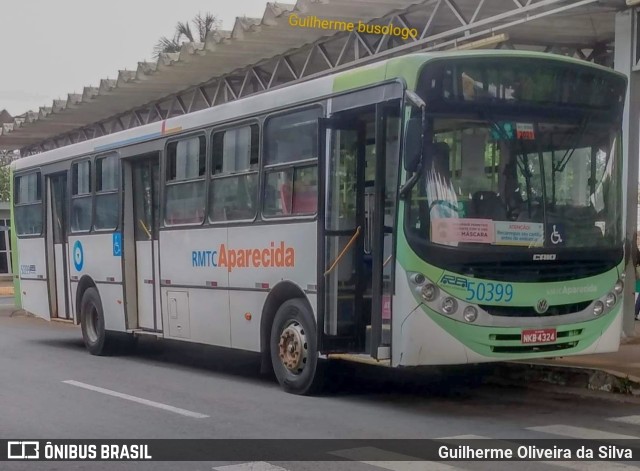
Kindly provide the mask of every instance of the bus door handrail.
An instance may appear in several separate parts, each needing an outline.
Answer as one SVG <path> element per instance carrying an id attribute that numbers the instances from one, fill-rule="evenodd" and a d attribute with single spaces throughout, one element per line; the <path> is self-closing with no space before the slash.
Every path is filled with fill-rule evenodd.
<path id="1" fill-rule="evenodd" d="M 357 239 L 361 232 L 361 226 L 358 226 L 354 234 L 346 245 L 340 253 L 333 262 L 328 270 L 325 271 L 324 276 L 328 276 L 335 268 L 347 252 L 350 249 Z"/>
<path id="2" fill-rule="evenodd" d="M 142 219 L 139 219 L 139 223 L 142 228 L 147 235 L 150 241 L 153 238 L 151 233 Z"/>

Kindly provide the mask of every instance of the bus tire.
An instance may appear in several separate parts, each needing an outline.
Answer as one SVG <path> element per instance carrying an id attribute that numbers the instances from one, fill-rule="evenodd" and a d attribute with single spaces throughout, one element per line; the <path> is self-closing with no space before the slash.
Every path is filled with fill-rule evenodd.
<path id="1" fill-rule="evenodd" d="M 100 297 L 96 288 L 92 287 L 87 289 L 83 295 L 80 306 L 82 334 L 85 346 L 92 355 L 104 355 L 110 352 L 112 341 L 105 328 L 104 315 Z"/>
<path id="2" fill-rule="evenodd" d="M 303 395 L 313 394 L 320 389 L 323 377 L 323 372 L 318 366 L 317 338 L 315 324 L 313 316 L 303 299 L 295 298 L 282 303 L 276 314 L 272 325 L 270 339 L 270 352 L 273 369 L 277 379 L 283 389 L 289 393 Z"/>

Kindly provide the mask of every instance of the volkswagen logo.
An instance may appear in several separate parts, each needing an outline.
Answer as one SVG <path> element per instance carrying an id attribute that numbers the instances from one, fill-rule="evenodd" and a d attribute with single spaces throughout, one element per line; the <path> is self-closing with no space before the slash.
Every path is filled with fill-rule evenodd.
<path id="1" fill-rule="evenodd" d="M 537 303 L 535 307 L 536 312 L 540 314 L 544 313 L 548 310 L 549 306 L 548 301 L 545 299 L 540 299 Z"/>

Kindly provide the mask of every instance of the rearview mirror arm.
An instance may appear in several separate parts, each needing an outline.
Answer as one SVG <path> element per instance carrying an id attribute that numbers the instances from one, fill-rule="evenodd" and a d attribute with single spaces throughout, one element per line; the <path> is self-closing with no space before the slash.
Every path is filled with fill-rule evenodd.
<path id="1" fill-rule="evenodd" d="M 426 125 L 426 103 L 421 97 L 411 90 L 406 90 L 406 97 L 411 104 L 421 109 L 421 150 L 419 158 L 419 162 L 416 170 L 399 190 L 399 195 L 400 199 L 406 199 L 409 193 L 421 175 L 424 155 L 424 142 L 425 136 L 424 132 Z"/>
<path id="2" fill-rule="evenodd" d="M 422 162 L 420 162 L 416 171 L 412 175 L 399 190 L 399 199 L 405 200 L 422 173 Z"/>

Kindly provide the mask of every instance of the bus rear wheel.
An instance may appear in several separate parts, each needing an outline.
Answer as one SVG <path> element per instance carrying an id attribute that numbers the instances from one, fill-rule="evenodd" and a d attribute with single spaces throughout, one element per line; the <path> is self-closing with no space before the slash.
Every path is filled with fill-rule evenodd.
<path id="1" fill-rule="evenodd" d="M 313 316 L 306 304 L 302 299 L 297 298 L 286 301 L 281 305 L 276 314 L 272 326 L 270 340 L 270 353 L 274 372 L 281 386 L 286 392 L 303 395 L 317 392 L 321 386 L 323 373 L 318 364 L 317 338 Z"/>
<path id="2" fill-rule="evenodd" d="M 113 344 L 113 340 L 108 334 L 105 328 L 104 315 L 100 297 L 96 288 L 91 287 L 86 290 L 82 297 L 80 310 L 81 316 L 81 328 L 85 346 L 90 353 L 94 355 L 103 355 L 108 354 Z"/>

